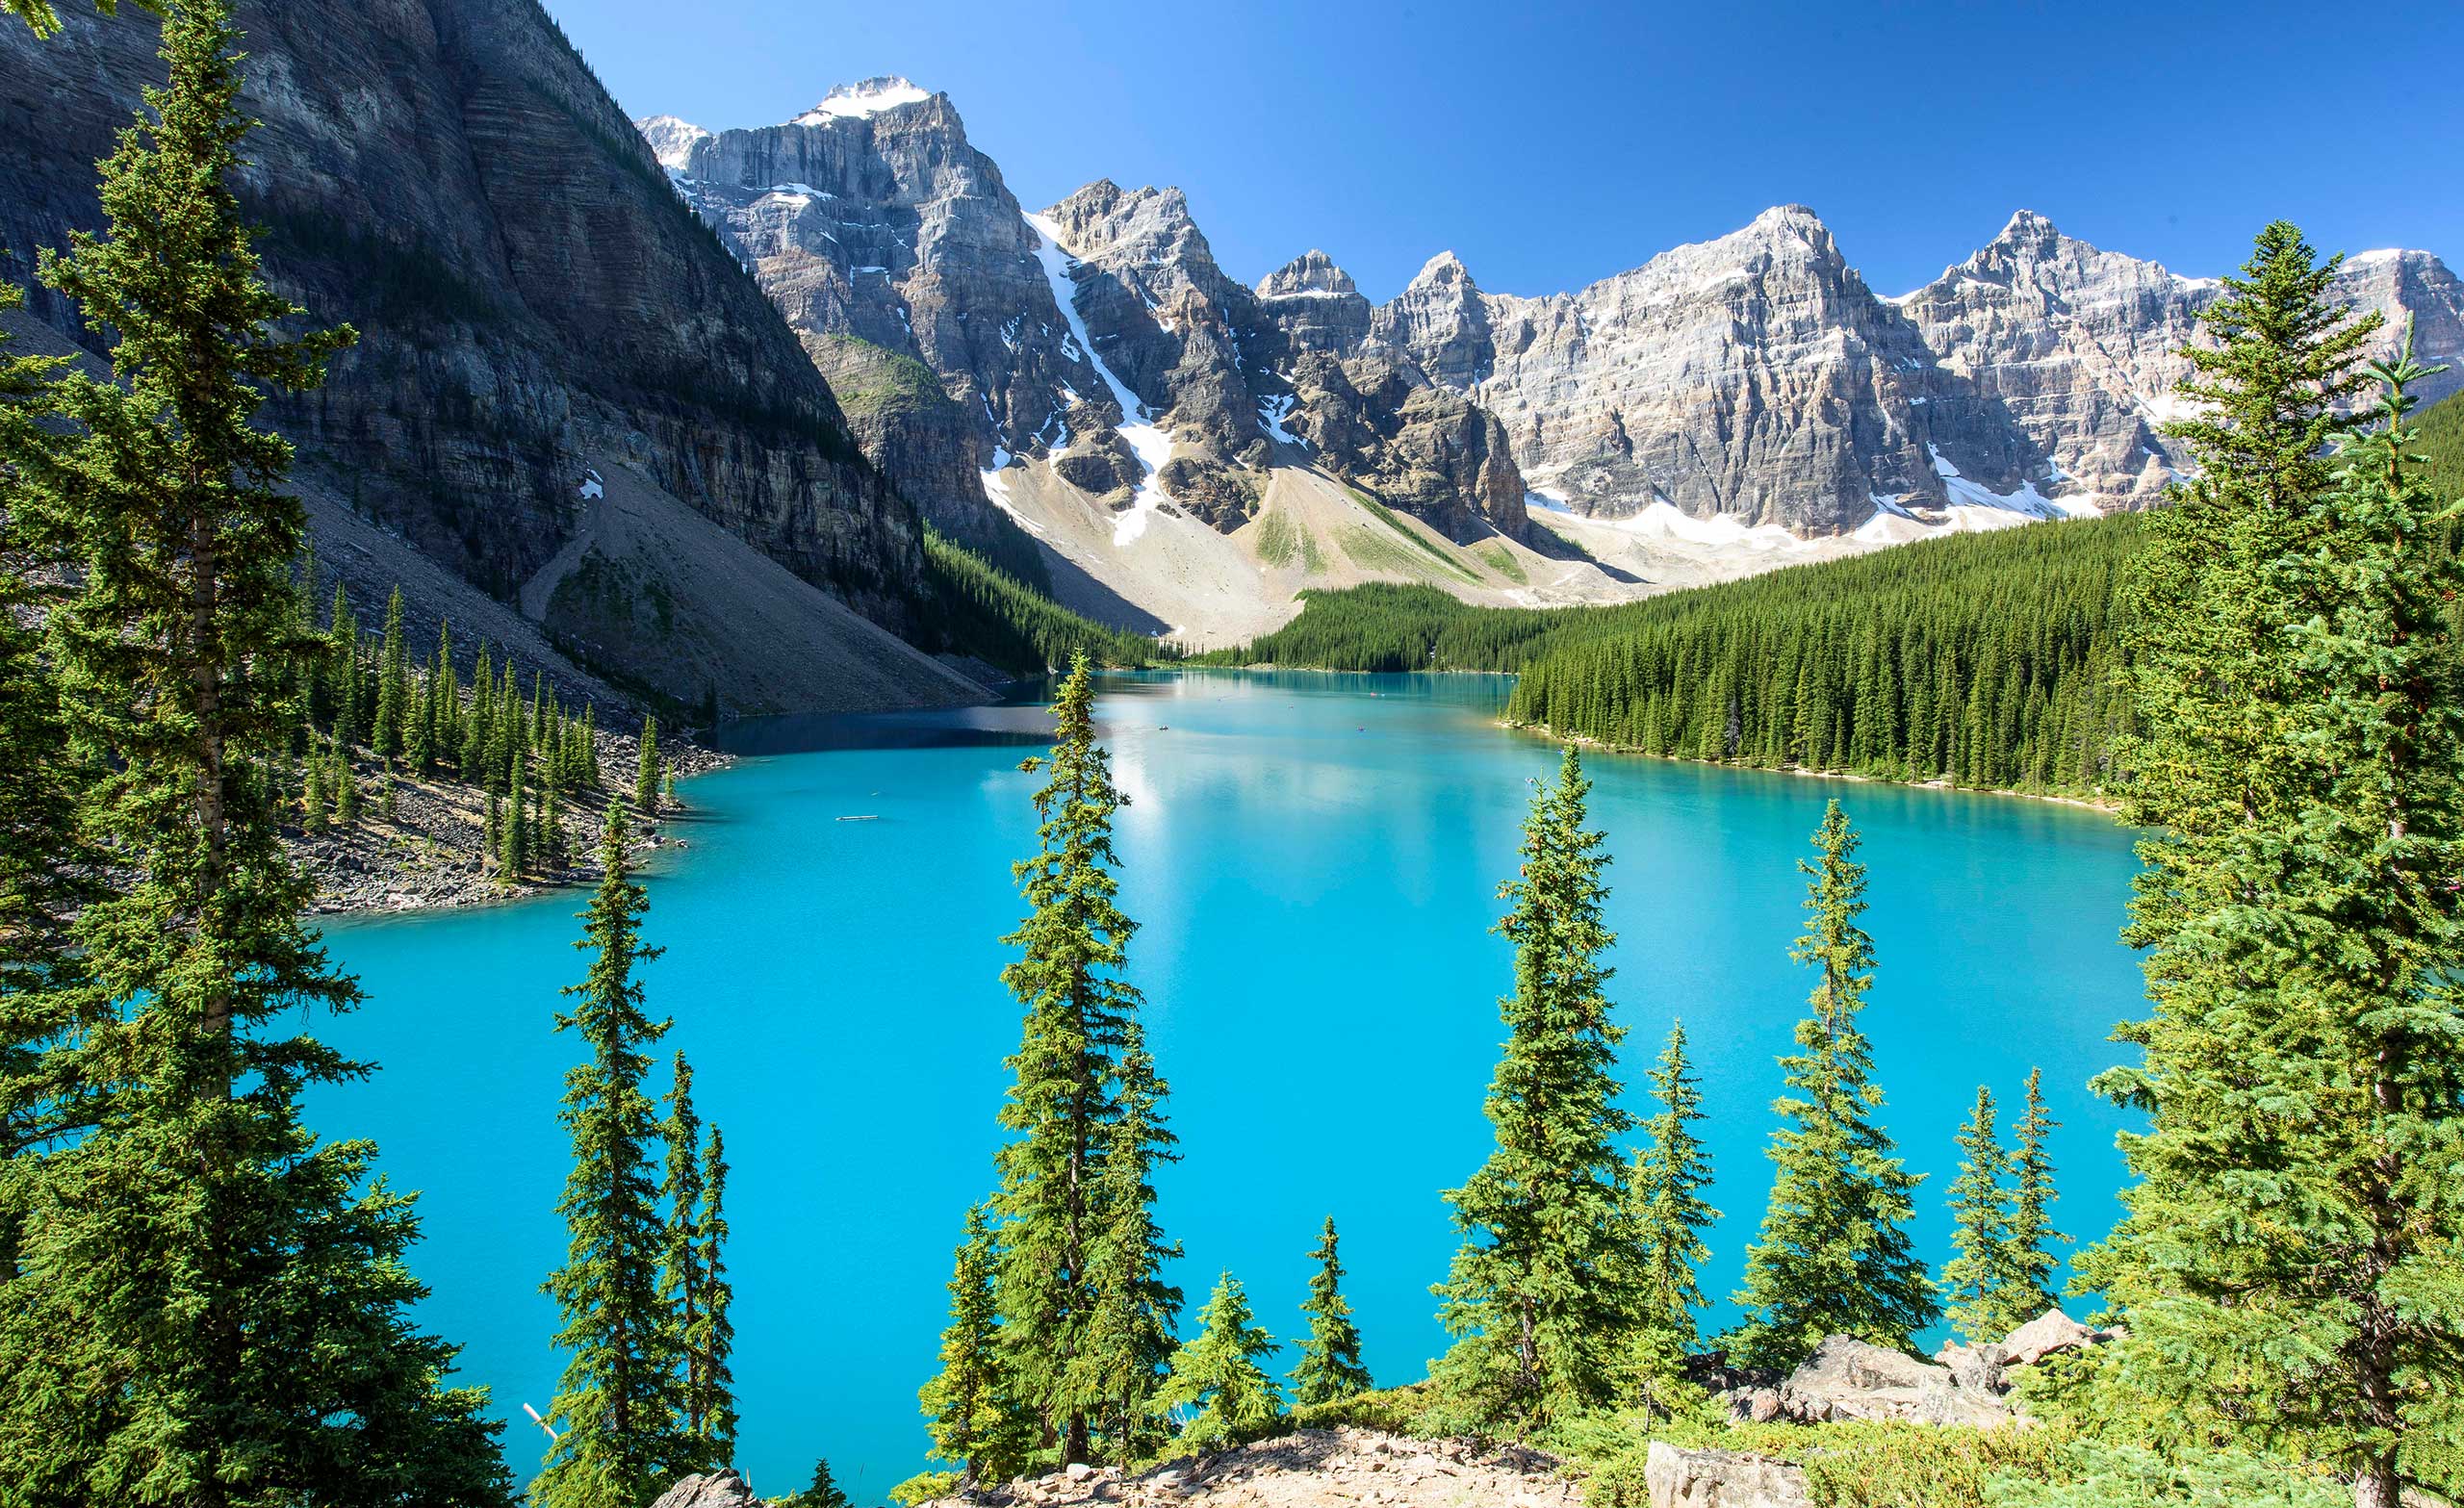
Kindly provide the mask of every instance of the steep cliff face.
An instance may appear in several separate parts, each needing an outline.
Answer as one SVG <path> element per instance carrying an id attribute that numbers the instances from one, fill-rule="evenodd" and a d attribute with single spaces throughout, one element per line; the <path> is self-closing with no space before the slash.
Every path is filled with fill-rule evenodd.
<path id="1" fill-rule="evenodd" d="M 2180 351 L 2220 286 L 2065 237 L 2040 216 L 2022 212 L 1991 243 L 1926 287 L 1895 300 L 1874 295 L 1811 212 L 1792 205 L 1767 212 L 1736 234 L 1676 249 L 1575 294 L 1524 298 L 1484 294 L 1451 253 L 1433 259 L 1399 296 L 1373 312 L 1368 346 L 1396 352 L 1503 421 L 1515 458 L 1536 485 L 1578 511 L 1611 519 L 1648 513 L 1662 504 L 1693 520 L 1722 518 L 1808 537 L 1852 533 L 1880 517 L 2041 517 L 2150 503 L 2187 464 L 2161 433 L 2179 409 Z M 2450 269 L 2424 251 L 2377 251 L 2352 257 L 2338 279 L 2343 297 L 2388 316 L 2383 349 L 2415 319 L 2418 348 L 2436 361 L 2464 350 L 2464 299 Z M 2464 382 L 2451 372 L 2432 383 L 2432 396 Z"/>
<path id="2" fill-rule="evenodd" d="M 1177 189 L 1126 189 L 1100 179 L 1039 214 L 1024 211 L 946 99 L 896 78 L 838 89 L 812 111 L 782 125 L 712 133 L 667 115 L 636 122 L 683 196 L 755 272 L 828 371 L 849 354 L 824 341 L 848 337 L 929 370 L 970 432 L 962 439 L 941 412 L 894 440 L 860 413 L 856 424 L 866 449 L 942 527 L 971 538 L 990 537 L 994 493 L 969 473 L 1037 463 L 1116 516 L 1121 544 L 1133 543 L 1159 509 L 1229 532 L 1256 519 L 1276 466 L 1318 464 L 1461 537 L 1522 528 L 1520 479 L 1502 449 L 1465 460 L 1486 438 L 1456 398 L 1430 398 L 1403 414 L 1399 395 L 1431 386 L 1407 363 L 1368 386 L 1398 400 L 1370 423 L 1322 424 L 1314 442 L 1282 422 L 1303 399 L 1293 379 L 1302 357 L 1361 347 L 1371 308 L 1340 268 L 1314 252 L 1253 291 L 1223 273 Z M 1366 450 L 1322 453 L 1335 433 L 1361 436 Z M 1432 480 L 1459 473 L 1474 485 L 1459 493 Z"/>
<path id="3" fill-rule="evenodd" d="M 588 471 L 622 464 L 793 573 L 892 626 L 904 626 L 923 566 L 914 514 L 860 452 L 828 388 L 757 286 L 677 200 L 646 146 L 534 0 L 291 0 L 240 7 L 247 62 L 243 107 L 265 122 L 247 141 L 243 200 L 270 229 L 263 247 L 269 277 L 323 322 L 350 320 L 362 335 L 319 392 L 274 404 L 268 417 L 299 444 L 303 468 L 325 478 L 359 510 L 506 601 L 572 539 L 586 511 Z M 36 248 L 99 223 L 91 170 L 159 71 L 152 19 L 127 6 L 114 18 L 68 9 L 64 36 L 38 43 L 21 27 L 0 27 L 1 243 L 24 268 Z M 73 332 L 70 311 L 38 291 L 35 313 Z"/>

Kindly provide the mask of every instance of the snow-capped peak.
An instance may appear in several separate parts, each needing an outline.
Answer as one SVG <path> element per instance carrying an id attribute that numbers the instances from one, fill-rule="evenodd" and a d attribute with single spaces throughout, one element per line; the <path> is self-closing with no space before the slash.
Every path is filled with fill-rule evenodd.
<path id="1" fill-rule="evenodd" d="M 794 124 L 816 125 L 833 118 L 865 118 L 896 107 L 923 102 L 930 97 L 929 92 L 901 76 L 883 76 L 833 88 L 818 105 L 795 118 Z"/>

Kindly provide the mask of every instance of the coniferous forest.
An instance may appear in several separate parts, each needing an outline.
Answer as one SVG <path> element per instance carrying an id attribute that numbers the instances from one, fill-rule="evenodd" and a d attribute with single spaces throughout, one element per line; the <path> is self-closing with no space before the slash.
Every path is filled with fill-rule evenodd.
<path id="1" fill-rule="evenodd" d="M 1116 837 L 1129 797 L 1098 730 L 1095 665 L 1117 642 L 959 555 L 942 568 L 1020 656 L 1067 657 L 1049 747 L 1025 761 L 1033 831 L 998 984 L 1018 1021 L 980 1201 L 954 1211 L 946 1325 L 916 1399 L 936 1462 L 897 1496 L 1003 1501 L 1019 1475 L 1118 1479 L 1172 1462 L 1174 1492 L 1245 1443 L 1333 1424 L 1546 1452 L 1599 1508 L 1650 1503 L 1654 1445 L 1742 1452 L 1802 1470 L 1810 1502 L 1886 1508 L 2400 1504 L 2464 1487 L 2464 700 L 2455 672 L 2460 409 L 2419 428 L 2413 352 L 2365 361 L 2374 322 L 2330 298 L 2334 263 L 2278 221 L 2206 314 L 2178 433 L 2201 467 L 2150 516 L 1955 539 L 1581 616 L 1470 613 L 1403 588 L 1326 597 L 1248 656 L 1520 670 L 1514 717 L 1568 737 L 1553 780 L 1535 782 L 1497 901 L 1502 989 L 1485 1156 L 1440 1191 L 1456 1249 L 1428 1297 L 1449 1342 L 1419 1378 L 1371 1376 L 1335 1210 L 1289 1233 L 1305 1305 L 1263 1314 L 1240 1272 L 1190 1273 L 1157 1189 L 1181 1152 Z M 604 788 L 593 723 L 481 649 L 466 686 L 449 637 L 418 667 L 398 594 L 371 637 L 339 593 L 325 610 L 288 442 L 257 422 L 270 394 L 311 391 L 354 332 L 318 326 L 266 286 L 234 189 L 250 130 L 227 0 L 165 5 L 162 83 L 99 171 L 107 226 L 44 257 L 38 275 L 113 335 L 111 374 L 0 353 L 0 1508 L 650 1507 L 680 1478 L 729 1469 L 739 1434 L 732 1233 L 778 1214 L 731 1200 L 727 1123 L 757 1110 L 698 1100 L 695 1071 L 646 975 L 663 949 L 633 839 L 673 780 L 649 724 L 629 790 Z M 1866 1024 L 1891 963 L 1867 922 L 1895 899 L 1872 882 L 1849 805 L 1829 802 L 1797 862 L 1802 930 L 1777 937 L 1805 991 L 1789 1048 L 1767 1067 L 1769 1177 L 1726 1326 L 1702 1290 L 1713 1226 L 1702 1080 L 1684 1025 L 1630 1044 L 1622 1011 L 1653 989 L 1610 963 L 1614 859 L 1578 737 L 1684 757 L 2110 797 L 2143 839 L 2128 926 L 2147 992 L 2094 1089 L 2134 1112 L 2120 1220 L 2068 1262 L 2042 1077 L 1976 1086 L 1944 1188 L 1912 1169 Z M 376 1147 L 317 1135 L 306 1096 L 372 1072 L 315 1035 L 333 1013 L 375 1009 L 301 916 L 312 891 L 285 838 L 386 801 L 396 775 L 480 785 L 505 872 L 585 870 L 593 884 L 553 1021 L 564 1072 L 564 1259 L 537 1279 L 557 1312 L 560 1370 L 535 1475 L 518 1492 L 492 1399 L 456 1380 L 454 1341 L 419 1323 L 416 1200 L 375 1175 Z M 1798 1368 L 1845 1354 L 1907 1364 L 1947 1320 L 1960 1366 L 2008 1373 L 2024 1420 L 1781 1415 Z M 1995 1349 L 2057 1304 L 2098 1321 L 2039 1358 Z M 1951 1214 L 1953 1250 L 1937 1265 L 1913 1231 L 1926 1205 Z M 851 1508 L 828 1461 L 816 1461 L 801 1508 Z"/>

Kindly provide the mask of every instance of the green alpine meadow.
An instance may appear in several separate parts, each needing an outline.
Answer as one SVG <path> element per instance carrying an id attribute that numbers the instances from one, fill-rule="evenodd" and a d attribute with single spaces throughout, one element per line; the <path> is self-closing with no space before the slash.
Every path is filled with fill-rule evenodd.
<path id="1" fill-rule="evenodd" d="M 2345 242 L 2461 230 L 2434 171 L 2464 146 L 2453 17 L 2400 16 L 2392 51 L 2342 15 L 1866 6 L 1511 15 L 1449 0 L 1409 12 L 739 5 L 690 17 L 620 0 L 0 0 L 0 1508 L 2451 1508 L 2464 1501 L 2464 282 L 2432 251 Z M 2088 243 L 2030 209 L 1927 282 L 1966 181 L 2011 182 L 2211 276 Z M 1707 220 L 1807 182 L 1837 204 Z M 2330 75 L 2367 128 L 2318 130 Z M 1982 58 L 2025 59 L 2026 89 L 1968 78 Z"/>

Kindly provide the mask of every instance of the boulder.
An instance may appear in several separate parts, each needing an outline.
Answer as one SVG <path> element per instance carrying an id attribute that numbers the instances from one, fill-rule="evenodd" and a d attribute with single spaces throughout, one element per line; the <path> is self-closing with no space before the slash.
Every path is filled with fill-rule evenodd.
<path id="1" fill-rule="evenodd" d="M 766 1508 L 763 1500 L 755 1495 L 743 1478 L 732 1470 L 724 1470 L 715 1472 L 688 1475 L 680 1479 L 655 1500 L 652 1508 Z"/>
<path id="2" fill-rule="evenodd" d="M 2006 1354 L 1999 1343 L 1989 1342 L 1975 1345 L 1947 1344 L 1935 1354 L 1935 1362 L 1949 1369 L 1955 1382 L 1962 1388 L 1998 1394 L 2009 1391 L 2011 1384 L 2008 1374 Z"/>
<path id="3" fill-rule="evenodd" d="M 2059 1309 L 2048 1309 L 2044 1314 L 2015 1329 L 1999 1344 L 2008 1366 L 2033 1365 L 2046 1355 L 2097 1343 L 2106 1339 L 2106 1335 L 2070 1318 Z"/>
<path id="4" fill-rule="evenodd" d="M 1782 1414 L 1808 1423 L 1843 1419 L 1913 1419 L 1938 1423 L 1986 1424 L 2007 1419 L 2010 1412 L 1991 1392 L 1963 1388 L 1951 1368 L 1935 1365 L 1846 1336 L 1827 1337 L 1778 1391 Z"/>
<path id="5" fill-rule="evenodd" d="M 1812 1508 L 1803 1469 L 1756 1455 L 1712 1449 L 1685 1450 L 1656 1440 L 1649 1446 L 1646 1464 L 1646 1481 L 1651 1508 Z"/>

